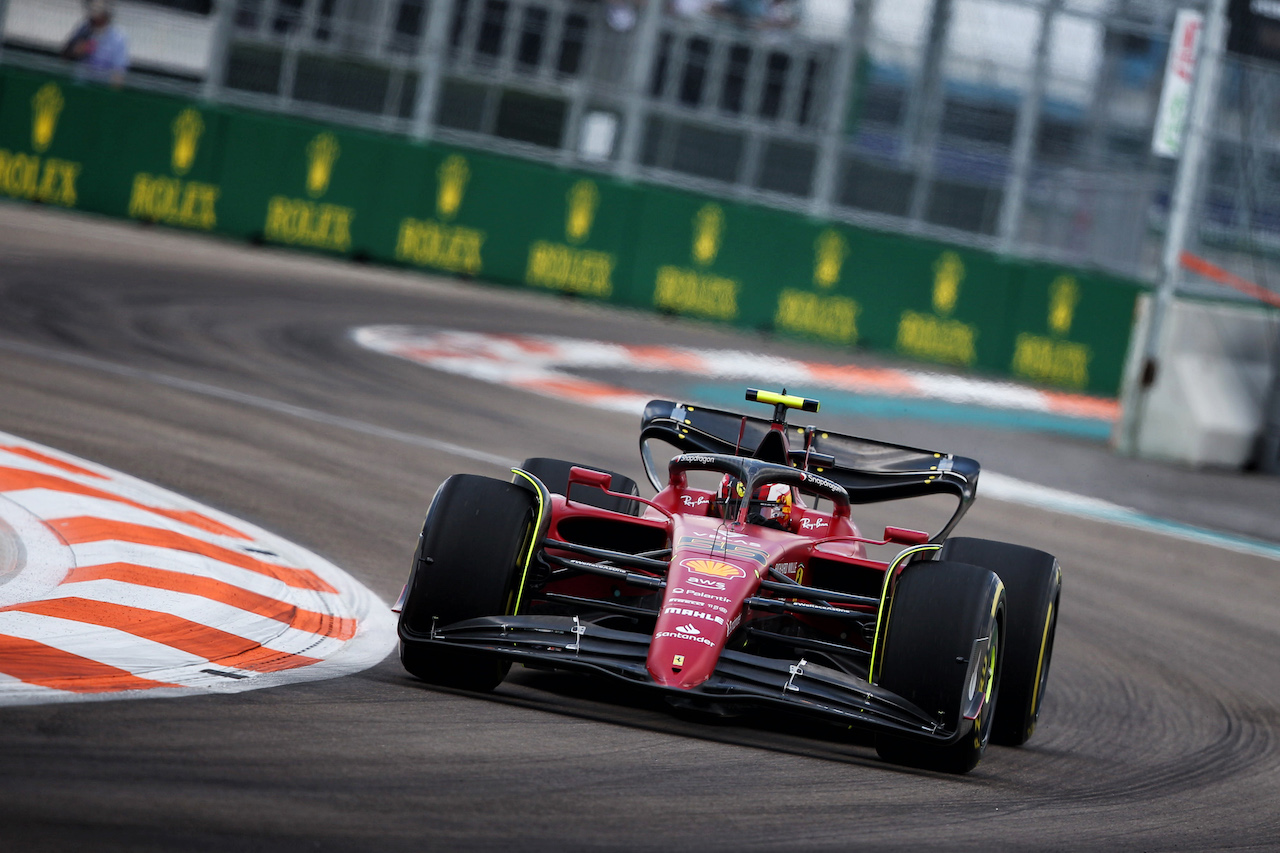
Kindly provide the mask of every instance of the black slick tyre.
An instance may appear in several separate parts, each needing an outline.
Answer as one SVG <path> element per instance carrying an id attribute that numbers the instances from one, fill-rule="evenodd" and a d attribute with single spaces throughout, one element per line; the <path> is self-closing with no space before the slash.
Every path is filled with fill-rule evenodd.
<path id="1" fill-rule="evenodd" d="M 880 757 L 892 763 L 951 773 L 967 773 L 980 762 L 988 742 L 1001 673 L 1002 629 L 1005 611 L 1004 591 L 998 578 L 989 570 L 969 564 L 924 560 L 906 567 L 894 590 L 884 634 L 878 684 L 916 705 L 954 736 L 944 742 L 922 734 L 878 734 L 874 744 Z"/>
<path id="2" fill-rule="evenodd" d="M 527 459 L 522 463 L 521 468 L 534 476 L 544 484 L 549 492 L 564 495 L 577 502 L 629 515 L 639 515 L 644 506 L 638 502 L 610 496 L 598 489 L 579 485 L 575 487 L 572 495 L 567 494 L 571 467 L 580 467 L 612 475 L 610 490 L 621 494 L 639 495 L 637 483 L 629 477 L 599 467 L 550 458 L 535 457 Z"/>
<path id="3" fill-rule="evenodd" d="M 993 722 L 992 742 L 1003 745 L 1022 745 L 1032 736 L 1038 722 L 1047 684 L 1058 614 L 1063 573 L 1057 561 L 1051 554 L 1023 546 L 974 538 L 954 538 L 946 541 L 940 553 L 941 558 L 979 565 L 996 573 L 1005 585 L 1008 607 L 1004 667 L 996 716 Z"/>
<path id="4" fill-rule="evenodd" d="M 493 655 L 422 642 L 437 628 L 477 617 L 501 615 L 513 612 L 535 517 L 535 499 L 528 490 L 499 480 L 462 474 L 449 477 L 438 491 L 429 510 L 415 555 L 408 590 L 399 619 L 400 654 L 405 670 L 428 683 L 479 691 L 493 690 L 505 676 L 511 663 Z"/>

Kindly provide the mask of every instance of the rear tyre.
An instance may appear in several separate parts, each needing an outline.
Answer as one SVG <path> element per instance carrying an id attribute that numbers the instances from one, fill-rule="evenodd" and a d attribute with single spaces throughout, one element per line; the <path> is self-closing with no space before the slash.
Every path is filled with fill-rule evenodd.
<path id="1" fill-rule="evenodd" d="M 880 758 L 893 763 L 952 773 L 966 773 L 978 764 L 988 743 L 1001 674 L 1002 630 L 1005 602 L 1000 580 L 988 569 L 961 563 L 925 561 L 909 565 L 897 583 L 885 632 L 878 684 L 911 702 L 956 734 L 949 743 L 906 735 L 877 734 L 875 745 Z M 964 719 L 965 711 L 977 710 L 976 719 Z"/>
<path id="2" fill-rule="evenodd" d="M 536 457 L 527 459 L 522 463 L 521 468 L 539 479 L 551 493 L 564 495 L 577 502 L 629 515 L 639 515 L 644 506 L 639 502 L 613 497 L 597 489 L 581 485 L 575 487 L 573 495 L 567 495 L 571 467 L 580 467 L 611 475 L 610 491 L 638 496 L 639 490 L 635 481 L 623 475 L 598 467 L 549 458 Z"/>
<path id="3" fill-rule="evenodd" d="M 1037 725 L 1046 688 L 1056 629 L 1063 573 L 1056 559 L 1048 553 L 1018 545 L 974 538 L 954 538 L 946 541 L 940 553 L 941 558 L 978 565 L 990 569 L 1000 577 L 1005 587 L 1009 613 L 1006 628 L 1006 647 L 997 713 L 993 722 L 992 742 L 1003 745 L 1021 745 L 1031 737 Z"/>
<path id="4" fill-rule="evenodd" d="M 432 629 L 477 617 L 501 615 L 514 611 L 536 505 L 532 494 L 519 486 L 493 479 L 470 475 L 455 475 L 447 479 L 434 498 L 420 538 L 399 623 L 401 661 L 407 671 L 426 682 L 476 691 L 490 691 L 503 680 L 511 663 L 493 655 L 419 642 L 431 635 Z"/>

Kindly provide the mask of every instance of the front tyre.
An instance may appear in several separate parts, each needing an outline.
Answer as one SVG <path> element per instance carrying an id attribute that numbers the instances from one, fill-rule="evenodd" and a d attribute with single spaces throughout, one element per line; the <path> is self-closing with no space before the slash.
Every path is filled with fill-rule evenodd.
<path id="1" fill-rule="evenodd" d="M 1022 745 L 1031 737 L 1037 725 L 1047 684 L 1058 614 L 1063 573 L 1056 559 L 1048 553 L 1018 545 L 974 538 L 955 538 L 945 541 L 939 557 L 982 566 L 996 573 L 1005 585 L 1009 614 L 1006 631 L 1006 647 L 997 713 L 993 723 L 992 742 L 1003 745 Z"/>
<path id="2" fill-rule="evenodd" d="M 952 773 L 966 773 L 978 764 L 988 743 L 1001 675 L 1005 594 L 999 578 L 987 569 L 962 563 L 925 561 L 908 565 L 896 585 L 886 623 L 878 684 L 906 699 L 934 718 L 942 730 L 954 733 L 949 741 L 943 743 L 924 735 L 880 734 L 875 739 L 876 752 L 888 762 Z"/>
<path id="3" fill-rule="evenodd" d="M 450 476 L 438 491 L 429 510 L 419 542 L 399 622 L 401 661 L 407 671 L 428 683 L 477 691 L 490 691 L 503 680 L 511 663 L 495 655 L 424 643 L 434 629 L 474 618 L 512 613 L 522 578 L 535 516 L 535 499 L 528 490 L 499 480 L 464 474 Z"/>

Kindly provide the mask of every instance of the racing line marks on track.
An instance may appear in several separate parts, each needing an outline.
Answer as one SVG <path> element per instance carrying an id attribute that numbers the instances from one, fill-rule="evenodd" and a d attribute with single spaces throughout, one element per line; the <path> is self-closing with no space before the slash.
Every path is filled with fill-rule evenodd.
<path id="1" fill-rule="evenodd" d="M 141 481 L 13 436 L 0 434 L 0 533 L 23 554 L 15 574 L 0 580 L 0 705 L 115 696 L 169 696 L 238 691 L 353 673 L 378 663 L 394 645 L 394 624 L 387 606 L 362 585 L 325 560 L 263 530 Z"/>
<path id="2" fill-rule="evenodd" d="M 452 346 L 440 354 L 429 348 L 420 351 L 408 334 L 415 331 L 421 339 L 438 333 L 433 330 L 378 326 L 354 329 L 351 336 L 363 346 L 416 362 L 435 369 L 523 389 L 593 407 L 639 414 L 648 397 L 564 374 L 548 377 L 547 371 L 511 358 L 493 358 L 494 353 L 467 353 Z M 507 469 L 519 464 L 518 460 L 459 445 L 215 386 L 26 343 L 0 340 L 2 349 L 174 388 L 428 449 Z M 983 494 L 991 499 L 1036 506 L 1046 510 L 1109 523 L 1280 561 L 1280 545 L 1149 516 L 1120 505 L 1023 481 L 984 469 Z M 617 345 L 585 341 L 591 348 L 581 350 L 575 358 L 581 359 L 587 352 L 617 352 Z M 1114 418 L 1115 411 L 1089 403 L 1073 411 Z M 692 370 L 692 364 L 675 359 L 663 369 L 674 372 Z M 961 379 L 956 389 L 972 388 L 982 380 Z M 522 352 L 508 343 L 498 348 L 497 354 Z M 1041 398 L 1020 394 L 1010 399 L 1029 401 Z M 631 347 L 637 354 L 662 348 Z M 486 336 L 508 342 L 518 336 Z M 1017 388 L 1003 383 L 986 383 L 999 388 Z M 471 337 L 479 333 L 449 333 Z M 983 392 L 991 401 L 992 388 Z M 779 382 L 795 380 L 779 375 Z M 1050 395 L 1049 399 L 1059 399 L 1065 395 Z"/>
<path id="3" fill-rule="evenodd" d="M 1112 422 L 1118 417 L 1118 404 L 1111 400 L 1035 389 L 981 379 L 884 368 L 869 369 L 768 358 L 741 352 L 624 345 L 554 336 L 504 335 L 403 326 L 372 326 L 353 329 L 351 337 L 366 348 L 419 363 L 427 367 L 598 408 L 640 414 L 649 398 L 631 391 L 574 376 L 566 370 L 574 367 L 679 372 L 709 377 L 786 384 L 803 383 L 862 392 L 933 399 Z M 981 492 L 989 498 L 1105 522 L 1280 561 L 1280 545 L 1158 518 L 1117 504 L 1026 482 L 984 470 Z"/>

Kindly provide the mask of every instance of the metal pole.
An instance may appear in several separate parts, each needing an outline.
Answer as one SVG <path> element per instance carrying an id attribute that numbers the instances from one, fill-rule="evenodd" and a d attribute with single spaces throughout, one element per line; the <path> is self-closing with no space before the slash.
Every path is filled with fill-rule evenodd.
<path id="1" fill-rule="evenodd" d="M 875 0 L 853 0 L 845 36 L 834 63 L 831 100 L 821 138 L 818 163 L 815 172 L 813 196 L 811 204 L 811 215 L 821 218 L 829 216 L 836 191 L 841 149 L 844 140 L 850 100 L 860 59 L 865 49 Z"/>
<path id="2" fill-rule="evenodd" d="M 448 46 L 447 41 L 450 24 L 454 16 L 455 0 L 431 0 L 426 32 L 421 47 L 417 94 L 411 131 L 413 138 L 423 142 L 431 137 L 435 128 L 435 117 L 443 81 Z"/>
<path id="3" fill-rule="evenodd" d="M 913 226 L 917 226 L 925 219 L 932 190 L 943 95 L 942 65 L 947 45 L 952 13 L 952 0 L 934 0 L 928 40 L 921 76 L 921 83 L 909 108 L 906 140 L 907 152 L 916 170 L 908 216 Z"/>
<path id="4" fill-rule="evenodd" d="M 210 43 L 210 56 L 200 96 L 205 100 L 210 101 L 218 100 L 225 82 L 226 67 L 234 28 L 234 18 L 235 4 L 234 0 L 219 0 L 213 11 L 215 18 Z M 1 5 L 8 0 L 0 0 Z"/>
<path id="5" fill-rule="evenodd" d="M 640 25 L 637 29 L 634 59 L 630 67 L 626 85 L 624 106 L 623 128 L 616 174 L 623 180 L 634 180 L 638 173 L 640 149 L 644 131 L 645 106 L 648 100 L 648 88 L 652 75 L 662 17 L 663 2 L 647 2 L 642 13 Z"/>
<path id="6" fill-rule="evenodd" d="M 1161 262 L 1161 277 L 1149 307 L 1149 316 L 1142 339 L 1135 343 L 1142 355 L 1138 375 L 1130 379 L 1122 396 L 1122 419 L 1117 448 L 1121 453 L 1135 454 L 1149 393 L 1158 373 L 1158 358 L 1166 316 L 1182 280 L 1180 259 L 1186 242 L 1202 170 L 1207 139 L 1217 104 L 1219 74 L 1223 56 L 1227 26 L 1226 13 L 1227 0 L 1212 0 L 1207 13 L 1191 95 L 1190 113 L 1185 144 L 1177 170 L 1171 208 Z"/>
<path id="7" fill-rule="evenodd" d="M 7 31 L 7 22 L 8 0 L 0 0 L 0 62 L 3 58 L 4 48 L 4 38 Z"/>
<path id="8" fill-rule="evenodd" d="M 1023 95 L 1018 115 L 1012 152 L 1010 172 L 1003 198 L 997 232 L 1000 254 L 1011 254 L 1015 245 L 1025 203 L 1026 190 L 1029 181 L 1049 65 L 1049 41 L 1053 24 L 1063 0 L 1048 0 L 1043 10 L 1035 47 L 1032 77 Z"/>

